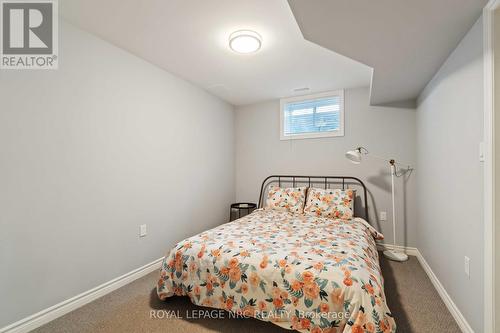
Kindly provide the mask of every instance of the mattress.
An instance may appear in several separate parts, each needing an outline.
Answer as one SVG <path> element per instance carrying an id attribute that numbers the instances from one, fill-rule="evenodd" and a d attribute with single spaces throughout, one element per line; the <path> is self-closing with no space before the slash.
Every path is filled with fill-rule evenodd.
<path id="1" fill-rule="evenodd" d="M 305 332 L 385 332 L 396 332 L 395 322 L 386 303 L 375 240 L 384 237 L 360 217 L 346 221 L 271 210 L 260 209 L 240 219 L 217 227 L 181 241 L 172 248 L 163 261 L 157 288 L 158 297 L 163 300 L 173 296 L 188 296 L 195 305 L 227 310 L 237 314 L 271 322 L 284 328 Z"/>

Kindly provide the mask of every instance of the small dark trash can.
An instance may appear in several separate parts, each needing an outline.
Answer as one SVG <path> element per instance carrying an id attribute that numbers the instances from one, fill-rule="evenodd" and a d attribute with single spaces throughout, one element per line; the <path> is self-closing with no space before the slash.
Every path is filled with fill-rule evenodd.
<path id="1" fill-rule="evenodd" d="M 230 221 L 232 221 L 242 217 L 249 214 L 254 211 L 257 207 L 258 206 L 254 203 L 232 203 L 230 207 Z"/>

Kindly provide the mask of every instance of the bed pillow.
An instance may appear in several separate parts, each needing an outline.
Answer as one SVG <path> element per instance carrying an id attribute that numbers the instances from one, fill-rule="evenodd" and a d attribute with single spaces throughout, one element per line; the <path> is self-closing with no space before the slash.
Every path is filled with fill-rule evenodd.
<path id="1" fill-rule="evenodd" d="M 272 185 L 269 189 L 266 202 L 266 209 L 272 209 L 276 210 L 293 212 L 302 214 L 304 209 L 306 191 L 307 187 L 289 188 L 282 188 L 278 186 Z"/>
<path id="2" fill-rule="evenodd" d="M 354 214 L 354 204 L 355 190 L 351 189 L 327 189 L 309 188 L 307 195 L 307 201 L 304 210 L 305 214 L 314 216 L 348 220 L 352 219 Z"/>

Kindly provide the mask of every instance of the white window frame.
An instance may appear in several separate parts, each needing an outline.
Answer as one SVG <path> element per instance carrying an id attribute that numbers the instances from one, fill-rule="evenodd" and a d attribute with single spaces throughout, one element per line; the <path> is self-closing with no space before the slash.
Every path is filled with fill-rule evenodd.
<path id="1" fill-rule="evenodd" d="M 321 93 L 298 96 L 280 99 L 280 140 L 310 139 L 311 138 L 339 137 L 344 136 L 344 91 L 342 88 L 341 90 L 331 91 Z M 339 130 L 334 131 L 320 132 L 299 134 L 285 135 L 284 132 L 284 113 L 286 104 L 293 102 L 311 101 L 317 99 L 329 98 L 327 97 L 339 97 L 340 101 L 339 102 L 340 111 L 339 120 L 340 126 Z"/>

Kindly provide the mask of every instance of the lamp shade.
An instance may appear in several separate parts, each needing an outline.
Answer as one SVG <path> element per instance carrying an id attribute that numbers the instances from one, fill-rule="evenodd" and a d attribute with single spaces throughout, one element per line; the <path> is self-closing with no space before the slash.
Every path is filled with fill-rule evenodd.
<path id="1" fill-rule="evenodd" d="M 356 164 L 360 164 L 362 159 L 361 157 L 361 153 L 358 148 L 358 150 L 347 151 L 345 155 L 347 159 L 349 159 L 352 163 Z"/>

